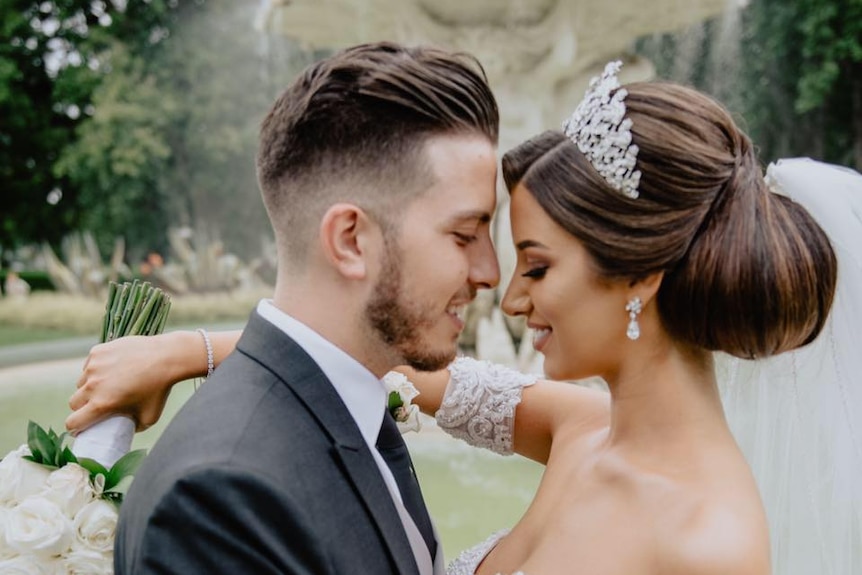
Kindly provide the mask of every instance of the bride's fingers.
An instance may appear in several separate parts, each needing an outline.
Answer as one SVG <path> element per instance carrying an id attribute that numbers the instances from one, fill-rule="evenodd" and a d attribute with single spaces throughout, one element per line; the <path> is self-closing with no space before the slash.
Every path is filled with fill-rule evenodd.
<path id="1" fill-rule="evenodd" d="M 74 435 L 76 435 L 88 427 L 96 423 L 101 419 L 104 419 L 104 415 L 100 415 L 96 409 L 90 404 L 86 404 L 81 407 L 72 413 L 66 418 L 65 423 L 66 429 Z"/>
<path id="2" fill-rule="evenodd" d="M 70 398 L 68 403 L 70 408 L 74 411 L 81 409 L 87 402 L 88 400 L 86 392 L 82 388 L 78 387 L 80 388 L 74 392 Z"/>
<path id="3" fill-rule="evenodd" d="M 149 422 L 145 422 L 139 419 L 135 419 L 136 427 L 136 432 L 141 432 L 146 430 L 150 428 L 155 422 L 155 420 Z"/>
<path id="4" fill-rule="evenodd" d="M 82 371 L 82 372 L 77 381 L 76 386 L 78 389 L 82 388 L 85 384 L 88 378 L 88 376 L 86 370 L 86 365 Z"/>

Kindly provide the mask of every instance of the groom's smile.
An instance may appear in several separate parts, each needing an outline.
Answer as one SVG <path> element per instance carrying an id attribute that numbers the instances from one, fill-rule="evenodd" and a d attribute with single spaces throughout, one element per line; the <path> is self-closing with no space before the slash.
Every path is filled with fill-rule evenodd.
<path id="1" fill-rule="evenodd" d="M 374 295 L 369 303 L 367 315 L 385 342 L 394 346 L 407 363 L 418 369 L 441 369 L 455 357 L 458 337 L 463 329 L 466 305 L 473 300 L 478 289 L 495 287 L 499 281 L 499 268 L 490 235 L 490 221 L 496 205 L 496 154 L 493 145 L 484 138 L 475 136 L 446 136 L 431 138 L 426 144 L 425 153 L 433 181 L 427 190 L 407 207 L 386 253 Z"/>

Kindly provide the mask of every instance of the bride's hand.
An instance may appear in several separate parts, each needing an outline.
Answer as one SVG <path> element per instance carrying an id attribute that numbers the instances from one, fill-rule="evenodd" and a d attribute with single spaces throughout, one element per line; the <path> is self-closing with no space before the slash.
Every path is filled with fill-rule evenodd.
<path id="1" fill-rule="evenodd" d="M 192 332 L 173 332 L 157 336 L 130 336 L 94 346 L 85 361 L 82 373 L 77 383 L 77 390 L 70 399 L 69 404 L 74 411 L 65 421 L 68 430 L 77 433 L 113 414 L 129 415 L 135 421 L 138 432 L 147 429 L 157 421 L 161 415 L 173 384 L 195 374 L 188 372 L 188 346 L 196 343 L 201 346 L 199 334 Z"/>

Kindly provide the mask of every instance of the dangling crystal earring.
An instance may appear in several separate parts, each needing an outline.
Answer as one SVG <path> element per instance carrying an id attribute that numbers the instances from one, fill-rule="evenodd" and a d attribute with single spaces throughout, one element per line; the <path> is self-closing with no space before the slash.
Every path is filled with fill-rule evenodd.
<path id="1" fill-rule="evenodd" d="M 639 339 L 640 335 L 640 329 L 637 320 L 637 316 L 642 312 L 642 300 L 636 296 L 628 301 L 625 309 L 629 312 L 629 321 L 626 334 L 629 339 L 633 341 Z"/>

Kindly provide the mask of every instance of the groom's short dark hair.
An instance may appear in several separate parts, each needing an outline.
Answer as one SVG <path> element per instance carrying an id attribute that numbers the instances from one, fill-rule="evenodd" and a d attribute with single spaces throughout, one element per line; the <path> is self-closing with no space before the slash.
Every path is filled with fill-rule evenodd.
<path id="1" fill-rule="evenodd" d="M 427 139 L 443 135 L 477 135 L 497 145 L 499 122 L 497 106 L 480 63 L 471 56 L 428 47 L 409 48 L 394 43 L 384 42 L 354 46 L 309 66 L 278 98 L 262 123 L 257 160 L 258 181 L 280 248 L 291 252 L 291 260 L 301 259 L 321 215 L 335 202 L 355 203 L 381 219 L 391 218 L 432 183 L 422 152 Z"/>

